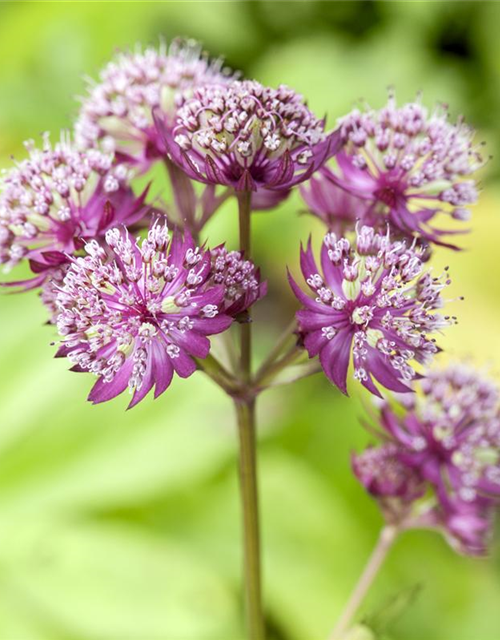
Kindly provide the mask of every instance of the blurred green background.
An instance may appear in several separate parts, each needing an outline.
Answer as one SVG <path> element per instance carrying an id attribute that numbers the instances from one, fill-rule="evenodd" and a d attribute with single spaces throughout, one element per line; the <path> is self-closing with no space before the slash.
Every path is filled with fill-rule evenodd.
<path id="1" fill-rule="evenodd" d="M 44 325 L 45 315 L 35 293 L 1 298 L 0 316 L 0 640 L 240 640 L 240 525 L 235 463 L 235 434 L 231 404 L 213 384 L 198 373 L 187 382 L 177 380 L 160 400 L 148 399 L 126 414 L 127 397 L 93 408 L 84 401 L 92 379 L 66 372 L 67 363 L 52 358 L 54 331 Z M 10 156 L 23 157 L 22 140 L 69 126 L 77 108 L 73 96 L 83 93 L 83 74 L 94 76 L 116 48 L 182 35 L 199 38 L 213 55 L 224 55 L 229 65 L 270 84 L 287 83 L 301 91 L 319 114 L 327 113 L 331 125 L 361 96 L 377 107 L 385 100 L 387 85 L 395 84 L 400 100 L 410 99 L 421 89 L 429 106 L 436 100 L 449 102 L 453 116 L 461 113 L 476 126 L 493 156 L 500 141 L 500 5 L 496 3 L 252 2 L 89 3 L 2 2 L 0 6 L 0 162 L 7 168 Z M 266 614 L 274 640 L 310 640 L 326 638 L 376 538 L 381 521 L 376 507 L 349 473 L 349 454 L 369 441 L 358 420 L 363 414 L 363 397 L 341 398 L 323 377 L 317 376 L 265 394 L 260 405 L 260 484 L 262 495 Z M 500 556 L 497 543 L 488 561 L 457 557 L 437 534 L 411 531 L 398 542 L 363 610 L 365 615 L 400 601 L 418 584 L 419 594 L 382 636 L 396 640 L 499 640 Z M 483 171 L 481 203 L 474 209 L 473 232 L 464 239 L 464 253 L 437 252 L 434 260 L 437 270 L 450 263 L 454 282 L 451 296 L 465 295 L 466 301 L 449 305 L 461 320 L 441 341 L 448 351 L 440 358 L 467 358 L 498 373 L 500 359 L 499 316 L 500 163 L 494 158 Z M 275 212 L 254 217 L 256 257 L 270 283 L 270 296 L 256 308 L 255 331 L 260 352 L 275 339 L 296 308 L 285 281 L 285 263 L 296 269 L 298 244 L 311 231 L 318 240 L 322 227 L 307 216 L 296 216 L 302 205 L 297 194 Z M 235 216 L 231 204 L 208 227 L 210 243 L 235 238 Z"/>

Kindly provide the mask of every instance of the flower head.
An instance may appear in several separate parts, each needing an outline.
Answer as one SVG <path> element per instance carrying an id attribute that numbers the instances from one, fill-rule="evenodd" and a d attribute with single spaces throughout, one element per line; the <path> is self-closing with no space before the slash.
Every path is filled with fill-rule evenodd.
<path id="1" fill-rule="evenodd" d="M 329 231 L 342 235 L 346 232 L 354 230 L 358 221 L 371 226 L 377 226 L 381 221 L 380 217 L 370 215 L 370 207 L 369 203 L 338 186 L 332 178 L 333 174 L 328 167 L 323 167 L 313 175 L 309 181 L 300 186 L 300 193 L 310 212 L 324 222 Z"/>
<path id="2" fill-rule="evenodd" d="M 85 147 L 95 147 L 100 140 L 106 149 L 119 152 L 121 158 L 147 169 L 150 163 L 162 155 L 163 149 L 153 122 L 152 109 L 160 109 L 165 117 L 170 119 L 182 100 L 194 87 L 210 82 L 225 83 L 231 77 L 220 59 L 211 61 L 202 53 L 200 45 L 192 40 L 185 41 L 178 39 L 167 48 L 163 42 L 158 48 L 149 47 L 144 50 L 138 49 L 133 52 L 121 52 L 101 70 L 98 83 L 90 81 L 87 95 L 82 101 L 82 107 L 75 127 L 77 143 Z"/>
<path id="3" fill-rule="evenodd" d="M 384 402 L 377 420 L 383 430 L 378 433 L 384 443 L 353 457 L 353 471 L 367 490 L 377 499 L 386 519 L 397 522 L 405 528 L 429 527 L 439 529 L 457 551 L 470 555 L 483 555 L 487 550 L 492 531 L 493 517 L 500 498 L 500 390 L 493 382 L 468 366 L 458 364 L 439 370 L 428 372 L 425 378 L 414 385 L 417 393 L 404 397 L 404 404 L 396 407 Z M 413 491 L 413 487 L 419 487 L 420 491 Z"/>
<path id="4" fill-rule="evenodd" d="M 455 124 L 449 123 L 447 110 L 440 106 L 430 113 L 419 101 L 397 107 L 395 97 L 391 92 L 387 105 L 378 111 L 368 108 L 361 110 L 356 109 L 339 121 L 342 149 L 337 155 L 336 181 L 340 186 L 367 201 L 376 213 L 390 223 L 396 234 L 422 238 L 433 243 L 444 244 L 440 237 L 449 232 L 434 228 L 430 222 L 439 213 L 445 213 L 458 220 L 466 220 L 471 215 L 467 207 L 477 201 L 477 189 L 473 175 L 484 162 L 473 143 L 474 132 L 460 120 Z"/>
<path id="5" fill-rule="evenodd" d="M 406 412 L 401 416 L 386 405 L 381 412 L 381 424 L 389 435 L 402 449 L 400 456 L 406 465 L 418 470 L 425 479 L 433 484 L 443 508 L 453 508 L 457 502 L 472 503 L 479 497 L 500 498 L 500 391 L 494 383 L 466 365 L 452 365 L 445 369 L 429 372 L 417 387 L 418 393 L 411 398 Z"/>
<path id="6" fill-rule="evenodd" d="M 304 103 L 302 97 L 284 85 L 274 90 L 255 81 L 234 81 L 226 85 L 207 85 L 193 89 L 193 96 L 184 103 L 177 113 L 174 127 L 170 131 L 161 118 L 157 118 L 157 127 L 163 134 L 168 155 L 192 178 L 204 182 L 231 186 L 238 190 L 255 190 L 259 188 L 286 189 L 310 177 L 334 151 L 332 137 L 324 134 L 324 120 L 317 119 Z"/>
<path id="7" fill-rule="evenodd" d="M 144 217 L 147 211 L 144 202 L 146 191 L 138 198 L 126 184 L 127 172 L 125 168 L 113 166 L 113 156 L 96 150 L 82 152 L 75 149 L 68 138 L 64 137 L 52 147 L 46 135 L 42 149 L 37 149 L 31 141 L 26 144 L 29 154 L 28 158 L 20 162 L 3 177 L 0 198 L 0 262 L 11 268 L 23 259 L 28 259 L 34 272 L 39 274 L 37 284 L 44 280 L 43 272 L 59 266 L 67 260 L 67 254 L 73 254 L 81 249 L 86 241 L 96 238 L 103 238 L 106 230 L 117 223 L 134 224 Z"/>
<path id="8" fill-rule="evenodd" d="M 417 472 L 403 463 L 398 457 L 399 447 L 391 442 L 378 447 L 370 447 L 360 454 L 353 455 L 352 460 L 353 471 L 360 482 L 370 494 L 382 500 L 387 499 L 401 501 L 403 505 L 408 503 L 423 495 L 425 491 L 424 484 Z"/>
<path id="9" fill-rule="evenodd" d="M 397 392 L 409 391 L 408 383 L 416 376 L 411 361 L 427 363 L 438 350 L 430 335 L 449 324 L 451 320 L 435 312 L 442 304 L 441 291 L 449 282 L 447 274 L 437 278 L 431 277 L 429 270 L 424 270 L 420 249 L 400 241 L 392 242 L 389 236 L 376 233 L 371 227 L 357 228 L 355 244 L 330 232 L 325 237 L 321 252 L 322 274 L 316 265 L 310 242 L 306 251 L 301 250 L 301 267 L 303 275 L 315 298 L 306 295 L 290 276 L 291 287 L 304 308 L 297 312 L 299 329 L 310 357 L 318 356 L 326 376 L 346 394 L 347 374 L 352 353 L 354 368 L 354 377 L 373 393 L 380 396 L 373 377 L 384 387 Z"/>
<path id="10" fill-rule="evenodd" d="M 100 377 L 89 394 L 89 401 L 97 403 L 109 400 L 128 388 L 133 394 L 130 407 L 142 400 L 155 384 L 155 398 L 167 389 L 175 372 L 185 379 L 196 370 L 195 358 L 206 358 L 211 345 L 207 336 L 225 331 L 233 319 L 222 312 L 224 301 L 224 286 L 210 283 L 211 263 L 210 252 L 197 249 L 189 236 L 169 235 L 166 223 L 158 220 L 151 227 L 145 240 L 136 242 L 125 229 L 111 229 L 106 234 L 107 252 L 93 240 L 86 245 L 87 256 L 74 259 L 57 298 L 57 304 L 60 311 L 57 326 L 62 339 L 61 355 L 66 355 L 79 371 L 89 371 Z"/>
<path id="11" fill-rule="evenodd" d="M 223 245 L 211 250 L 212 262 L 212 274 L 210 280 L 214 285 L 222 285 L 225 291 L 223 305 L 224 314 L 235 316 L 245 311 L 267 293 L 267 282 L 261 282 L 260 271 L 251 261 L 245 259 L 240 251 L 228 251 Z"/>

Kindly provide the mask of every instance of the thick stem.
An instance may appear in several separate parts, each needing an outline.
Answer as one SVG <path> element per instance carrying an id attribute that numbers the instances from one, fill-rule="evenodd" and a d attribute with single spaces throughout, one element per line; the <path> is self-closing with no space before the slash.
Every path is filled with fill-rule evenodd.
<path id="1" fill-rule="evenodd" d="M 255 400 L 244 401 L 236 400 L 235 403 L 238 423 L 239 439 L 239 465 L 240 489 L 242 508 L 242 520 L 244 544 L 244 561 L 245 603 L 248 640 L 264 640 L 265 636 L 261 594 L 259 519 L 258 504 L 255 415 Z"/>
<path id="2" fill-rule="evenodd" d="M 243 252 L 246 259 L 251 259 L 251 191 L 238 192 L 239 222 L 239 230 L 240 250 Z M 250 382 L 251 376 L 251 350 L 252 346 L 251 333 L 251 318 L 249 317 L 247 322 L 241 323 L 241 327 L 240 348 L 241 346 L 240 373 L 243 381 L 246 383 Z"/>
<path id="3" fill-rule="evenodd" d="M 382 530 L 376 545 L 349 599 L 347 604 L 330 637 L 330 640 L 341 640 L 352 624 L 352 620 L 372 584 L 399 532 L 398 527 L 391 525 L 386 525 Z"/>

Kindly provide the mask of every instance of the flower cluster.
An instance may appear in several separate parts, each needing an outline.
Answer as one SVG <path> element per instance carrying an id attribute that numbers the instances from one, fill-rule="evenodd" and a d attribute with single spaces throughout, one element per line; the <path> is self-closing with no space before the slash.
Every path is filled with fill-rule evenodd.
<path id="1" fill-rule="evenodd" d="M 376 448 L 371 448 L 353 459 L 353 470 L 367 490 L 378 498 L 387 514 L 388 499 L 397 517 L 407 521 L 410 526 L 438 526 L 443 528 L 457 547 L 470 554 L 485 552 L 494 507 L 498 504 L 500 497 L 500 391 L 494 383 L 466 365 L 452 365 L 445 369 L 429 372 L 426 378 L 416 385 L 416 393 L 409 398 L 405 396 L 404 406 L 396 410 L 386 403 L 380 408 L 379 423 L 383 430 L 381 434 L 386 443 Z M 413 502 L 429 489 L 435 499 L 427 508 L 418 510 L 418 516 L 414 515 Z M 401 501 L 394 502 L 396 495 Z"/>
<path id="2" fill-rule="evenodd" d="M 324 133 L 324 121 L 316 118 L 303 102 L 302 97 L 287 87 L 281 86 L 277 89 L 268 88 L 255 81 L 234 81 L 226 85 L 207 85 L 193 89 L 193 96 L 178 110 L 173 128 L 165 126 L 165 120 L 157 116 L 157 127 L 162 133 L 168 154 L 191 178 L 203 182 L 230 186 L 240 191 L 254 191 L 260 188 L 283 190 L 309 178 L 324 162 L 332 152 L 332 138 Z"/>
<path id="3" fill-rule="evenodd" d="M 145 240 L 136 242 L 125 229 L 111 229 L 106 234 L 107 253 L 95 240 L 85 246 L 87 256 L 73 259 L 57 298 L 59 312 L 57 326 L 62 339 L 61 355 L 66 355 L 79 371 L 89 371 L 100 377 L 89 395 L 89 400 L 98 403 L 115 397 L 128 387 L 133 394 L 130 406 L 134 406 L 155 386 L 155 398 L 167 389 L 175 372 L 184 379 L 194 373 L 196 366 L 195 358 L 206 358 L 211 344 L 206 336 L 222 332 L 230 326 L 232 317 L 223 312 L 225 288 L 210 281 L 211 271 L 211 254 L 195 246 L 191 238 L 176 234 L 170 238 L 166 223 L 158 220 L 151 227 Z"/>
<path id="4" fill-rule="evenodd" d="M 170 119 L 186 95 L 196 87 L 211 82 L 222 84 L 230 80 L 231 76 L 220 59 L 211 61 L 202 53 L 200 45 L 193 41 L 176 40 L 167 48 L 163 42 L 158 48 L 149 47 L 144 50 L 138 49 L 134 52 L 121 52 L 100 71 L 99 83 L 90 82 L 87 96 L 83 98 L 81 110 L 75 125 L 75 136 L 78 144 L 86 148 L 95 147 L 100 141 L 105 149 L 118 152 L 120 159 L 139 166 L 144 171 L 152 162 L 163 155 L 163 147 L 153 122 L 152 109 L 160 109 L 165 118 Z"/>
<path id="5" fill-rule="evenodd" d="M 412 361 L 427 364 L 438 349 L 430 335 L 450 324 L 451 320 L 434 311 L 442 306 L 441 290 L 450 282 L 446 270 L 441 277 L 432 277 L 430 271 L 424 269 L 419 248 L 400 241 L 391 241 L 389 234 L 383 235 L 375 232 L 370 226 L 357 227 L 355 244 L 330 232 L 326 235 L 321 251 L 322 274 L 316 264 L 310 242 L 306 251 L 301 250 L 301 271 L 315 298 L 306 295 L 290 276 L 290 282 L 294 292 L 304 308 L 297 312 L 298 327 L 310 357 L 319 356 L 324 373 L 342 392 L 347 393 L 347 375 L 352 353 L 354 368 L 354 377 L 373 393 L 380 396 L 380 392 L 374 383 L 373 377 L 385 388 L 398 392 L 409 391 L 408 383 L 416 376 Z"/>
<path id="6" fill-rule="evenodd" d="M 107 229 L 119 223 L 133 225 L 144 217 L 147 211 L 144 203 L 146 192 L 137 198 L 127 183 L 127 170 L 122 166 L 113 166 L 113 154 L 105 154 L 97 150 L 78 151 L 65 135 L 52 147 L 46 134 L 42 149 L 37 149 L 31 141 L 26 144 L 29 155 L 3 176 L 0 198 L 0 262 L 11 268 L 24 259 L 29 260 L 36 277 L 25 286 L 37 286 L 43 282 L 48 272 L 68 261 L 67 254 L 73 254 L 81 249 L 87 240 L 103 237 Z"/>
<path id="7" fill-rule="evenodd" d="M 223 245 L 211 250 L 212 264 L 212 270 L 211 281 L 216 285 L 222 285 L 225 289 L 223 305 L 224 312 L 234 317 L 244 312 L 267 293 L 267 282 L 261 282 L 260 271 L 251 261 L 245 259 L 240 251 L 228 251 Z"/>
<path id="8" fill-rule="evenodd" d="M 460 120 L 455 124 L 451 124 L 445 107 L 438 107 L 431 113 L 418 101 L 397 108 L 395 97 L 391 94 L 386 106 L 378 111 L 368 108 L 361 110 L 356 109 L 339 121 L 342 148 L 336 157 L 336 169 L 333 177 L 337 185 L 367 202 L 370 219 L 375 215 L 383 224 L 390 223 L 395 235 L 421 238 L 426 241 L 447 246 L 442 239 L 443 235 L 451 233 L 433 227 L 431 221 L 439 213 L 445 213 L 458 220 L 467 220 L 470 216 L 469 206 L 477 201 L 477 185 L 472 176 L 483 163 L 477 147 L 473 143 L 474 132 Z M 366 224 L 374 222 L 363 218 Z"/>

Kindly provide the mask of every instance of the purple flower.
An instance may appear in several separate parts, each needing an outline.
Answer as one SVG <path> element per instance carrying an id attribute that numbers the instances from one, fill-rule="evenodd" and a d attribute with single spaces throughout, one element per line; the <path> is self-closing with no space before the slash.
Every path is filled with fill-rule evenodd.
<path id="1" fill-rule="evenodd" d="M 18 163 L 4 176 L 0 198 L 0 262 L 11 268 L 24 259 L 29 260 L 32 270 L 37 276 L 32 280 L 21 284 L 27 288 L 40 285 L 49 271 L 68 261 L 67 254 L 78 252 L 89 239 L 103 238 L 107 229 L 116 224 L 132 225 L 142 219 L 149 209 L 144 205 L 146 191 L 138 198 L 126 184 L 127 172 L 124 166 L 113 167 L 113 156 L 96 150 L 84 152 L 77 151 L 65 136 L 52 147 L 46 135 L 42 149 L 37 149 L 32 142 L 25 143 L 29 153 L 28 158 Z"/>
<path id="2" fill-rule="evenodd" d="M 358 221 L 374 227 L 381 222 L 380 216 L 369 215 L 370 206 L 367 201 L 354 195 L 338 186 L 331 171 L 328 167 L 323 167 L 307 182 L 300 186 L 300 192 L 311 213 L 323 221 L 330 231 L 342 236 L 347 231 L 354 230 Z"/>
<path id="3" fill-rule="evenodd" d="M 378 111 L 367 108 L 361 111 L 356 109 L 339 121 L 342 148 L 336 157 L 337 163 L 335 178 L 338 185 L 365 200 L 370 205 L 371 213 L 384 218 L 396 231 L 396 235 L 416 236 L 437 244 L 452 246 L 441 241 L 441 237 L 452 232 L 438 229 L 430 224 L 438 213 L 445 213 L 458 220 L 467 220 L 470 216 L 469 206 L 477 201 L 476 184 L 472 176 L 484 162 L 473 143 L 474 132 L 460 120 L 455 124 L 449 123 L 446 109 L 440 106 L 430 113 L 418 102 L 410 103 L 398 108 L 392 93 L 386 106 Z"/>
<path id="4" fill-rule="evenodd" d="M 225 292 L 224 286 L 210 283 L 211 255 L 195 246 L 190 236 L 175 235 L 170 239 L 166 223 L 158 220 L 151 227 L 145 240 L 136 242 L 126 230 L 112 229 L 106 233 L 107 252 L 94 240 L 86 245 L 87 257 L 74 258 L 57 299 L 60 312 L 57 325 L 63 343 L 58 355 L 66 355 L 79 371 L 90 371 L 99 377 L 88 398 L 95 404 L 112 399 L 128 387 L 133 395 L 129 407 L 135 406 L 155 385 L 155 398 L 164 392 L 170 384 L 175 371 L 183 379 L 193 374 L 196 368 L 195 358 L 206 358 L 211 344 L 206 336 L 222 332 L 230 326 L 232 318 L 222 312 Z"/>
<path id="5" fill-rule="evenodd" d="M 402 416 L 387 405 L 381 410 L 381 424 L 392 439 L 402 447 L 401 459 L 405 464 L 415 469 L 429 482 L 433 484 L 443 508 L 455 509 L 458 501 L 469 505 L 478 498 L 500 498 L 500 392 L 495 384 L 466 365 L 452 365 L 445 369 L 429 372 L 419 386 L 420 393 L 415 394 L 408 404 L 408 409 Z"/>
<path id="6" fill-rule="evenodd" d="M 417 472 L 403 463 L 398 457 L 399 447 L 393 443 L 388 443 L 378 447 L 369 447 L 363 453 L 352 456 L 352 467 L 357 478 L 370 494 L 380 499 L 397 499 L 404 505 L 422 496 L 425 492 L 424 482 Z"/>
<path id="7" fill-rule="evenodd" d="M 354 368 L 354 377 L 373 393 L 381 396 L 372 378 L 388 389 L 399 392 L 409 391 L 407 384 L 416 376 L 411 361 L 427 364 L 438 350 L 433 339 L 429 335 L 450 324 L 450 320 L 433 311 L 442 306 L 441 291 L 449 282 L 447 274 L 435 279 L 423 267 L 420 248 L 390 241 L 389 235 L 377 234 L 372 228 L 364 226 L 356 230 L 356 241 L 353 247 L 347 238 L 339 238 L 333 233 L 326 234 L 321 251 L 321 273 L 315 262 L 310 241 L 306 251 L 301 250 L 301 271 L 315 298 L 305 294 L 290 276 L 292 289 L 304 308 L 297 312 L 298 327 L 310 357 L 318 356 L 325 374 L 343 393 L 347 393 L 347 375 L 352 353 Z"/>
<path id="8" fill-rule="evenodd" d="M 465 555 L 480 556 L 487 555 L 493 532 L 495 509 L 494 505 L 486 501 L 477 501 L 473 504 L 460 504 L 454 509 L 443 510 L 438 507 L 429 513 L 430 522 L 434 521 L 435 526 L 441 530 L 450 544 L 457 552 Z"/>
<path id="9" fill-rule="evenodd" d="M 378 418 L 382 431 L 377 432 L 384 444 L 353 457 L 353 470 L 363 486 L 377 499 L 386 519 L 397 523 L 403 528 L 417 528 L 428 527 L 440 530 L 457 551 L 470 555 L 485 555 L 492 532 L 494 514 L 500 500 L 500 389 L 491 381 L 466 365 L 451 365 L 445 369 L 431 372 L 415 386 L 417 393 L 409 397 L 405 395 L 403 405 L 395 407 L 386 402 L 382 405 Z"/>
<path id="10" fill-rule="evenodd" d="M 193 95 L 178 111 L 173 129 L 165 125 L 164 119 L 156 112 L 157 127 L 163 137 L 168 156 L 192 178 L 202 182 L 230 186 L 239 191 L 255 191 L 260 188 L 284 190 L 307 179 L 334 153 L 336 136 L 324 134 L 324 121 L 317 119 L 305 105 L 301 96 L 285 86 L 274 89 L 263 86 L 255 81 L 234 81 L 226 85 L 208 85 L 193 89 Z"/>
<path id="11" fill-rule="evenodd" d="M 99 83 L 89 82 L 87 95 L 82 101 L 81 112 L 75 125 L 76 141 L 84 148 L 95 147 L 100 140 L 105 149 L 117 152 L 120 159 L 139 166 L 140 170 L 146 170 L 152 162 L 163 155 L 163 148 L 152 118 L 152 109 L 159 109 L 166 118 L 170 119 L 184 97 L 196 86 L 210 82 L 225 83 L 231 78 L 220 59 L 211 61 L 202 53 L 200 45 L 192 40 L 186 41 L 177 39 L 167 48 L 163 42 L 159 47 L 120 53 L 100 71 Z"/>
<path id="12" fill-rule="evenodd" d="M 251 261 L 244 259 L 242 252 L 236 251 L 228 251 L 223 245 L 211 250 L 212 262 L 212 274 L 209 281 L 215 285 L 222 285 L 224 289 L 223 312 L 233 317 L 247 310 L 267 293 L 267 282 L 261 282 L 260 271 Z"/>

